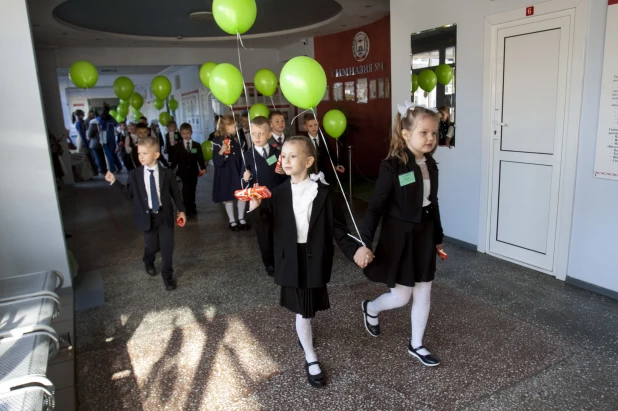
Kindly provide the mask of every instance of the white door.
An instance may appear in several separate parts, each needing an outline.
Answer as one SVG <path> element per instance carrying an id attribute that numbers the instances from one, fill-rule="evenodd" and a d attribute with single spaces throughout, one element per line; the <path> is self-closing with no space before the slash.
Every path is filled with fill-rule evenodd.
<path id="1" fill-rule="evenodd" d="M 489 253 L 551 273 L 553 269 L 555 241 L 565 118 L 565 104 L 567 89 L 570 36 L 570 17 L 565 16 L 498 30 L 498 47 L 495 78 L 496 87 L 493 93 L 493 137 L 491 226 L 489 244 Z"/>

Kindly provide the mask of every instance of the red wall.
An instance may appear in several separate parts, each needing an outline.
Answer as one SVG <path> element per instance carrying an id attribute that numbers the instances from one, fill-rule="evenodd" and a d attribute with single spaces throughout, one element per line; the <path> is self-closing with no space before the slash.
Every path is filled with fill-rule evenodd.
<path id="1" fill-rule="evenodd" d="M 370 100 L 365 104 L 361 104 L 356 101 L 333 101 L 333 84 L 343 82 L 345 91 L 345 81 L 355 81 L 359 78 L 367 78 L 367 91 L 369 95 L 369 83 L 371 79 L 390 78 L 390 17 L 388 16 L 367 26 L 331 35 L 315 37 L 314 42 L 315 59 L 320 63 L 326 72 L 329 89 L 329 100 L 318 104 L 318 115 L 320 120 L 329 109 L 340 109 L 347 117 L 347 128 L 340 141 L 353 146 L 354 170 L 355 175 L 361 173 L 370 178 L 377 177 L 380 161 L 386 157 L 388 150 L 390 128 L 392 124 L 390 91 L 389 98 Z M 362 62 L 358 62 L 353 55 L 353 42 L 356 34 L 361 31 L 367 34 L 370 46 L 368 56 Z M 384 63 L 384 70 L 342 77 L 334 77 L 334 70 L 367 65 L 367 64 Z M 346 154 L 342 155 L 341 151 L 347 152 L 347 148 L 340 150 L 340 159 L 347 166 Z"/>

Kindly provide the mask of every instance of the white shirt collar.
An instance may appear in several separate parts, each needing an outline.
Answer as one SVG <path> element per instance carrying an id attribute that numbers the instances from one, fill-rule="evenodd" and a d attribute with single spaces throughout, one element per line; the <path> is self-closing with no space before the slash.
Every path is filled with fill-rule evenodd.
<path id="1" fill-rule="evenodd" d="M 159 168 L 158 166 L 158 162 L 153 166 L 155 167 L 150 168 L 146 166 L 144 166 L 144 169 L 148 171 L 151 170 L 155 171 L 156 172 L 157 172 Z"/>

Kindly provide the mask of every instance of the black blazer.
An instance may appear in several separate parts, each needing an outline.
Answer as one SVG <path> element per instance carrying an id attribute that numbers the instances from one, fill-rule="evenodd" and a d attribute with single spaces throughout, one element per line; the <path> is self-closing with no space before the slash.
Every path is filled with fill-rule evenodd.
<path id="1" fill-rule="evenodd" d="M 247 152 L 245 155 L 246 168 L 251 172 L 252 178 L 249 182 L 249 187 L 258 182 L 262 186 L 266 186 L 270 191 L 289 178 L 287 175 L 281 175 L 275 172 L 276 162 L 269 166 L 267 160 L 255 148 L 251 151 Z M 269 158 L 279 159 L 280 150 L 269 147 Z"/>
<path id="2" fill-rule="evenodd" d="M 170 154 L 170 169 L 176 169 L 176 175 L 181 178 L 193 177 L 197 177 L 200 171 L 206 169 L 206 166 L 201 145 L 191 139 L 191 152 L 187 151 L 185 146 L 186 142 L 183 139 L 181 142 L 176 144 Z"/>
<path id="3" fill-rule="evenodd" d="M 325 146 L 325 142 L 322 140 L 320 135 L 318 135 L 318 139 L 319 143 L 317 150 L 318 158 L 316 159 L 317 163 L 318 171 L 322 172 L 325 174 L 333 169 L 331 163 L 330 165 L 329 156 L 327 150 Z M 310 140 L 311 138 L 307 133 L 306 135 Z"/>
<path id="4" fill-rule="evenodd" d="M 250 151 L 250 148 L 253 147 L 250 134 L 245 133 L 243 128 L 238 128 L 238 133 L 240 137 L 240 141 L 244 142 L 242 147 L 243 151 Z"/>
<path id="5" fill-rule="evenodd" d="M 326 186 L 319 183 L 319 187 L 317 195 L 313 202 L 307 241 L 307 288 L 314 288 L 323 287 L 330 281 L 334 254 L 333 237 L 347 258 L 353 261 L 354 254 L 360 246 L 357 242 L 347 235 L 349 232 L 342 209 L 336 202 L 335 193 Z M 265 232 L 272 223 L 274 241 L 273 246 L 275 262 L 275 282 L 281 286 L 300 288 L 298 266 L 296 223 L 293 210 L 291 185 L 289 181 L 274 188 L 271 199 L 264 199 L 259 208 L 248 213 L 246 217 L 255 225 L 260 226 Z"/>
<path id="6" fill-rule="evenodd" d="M 139 167 L 130 171 L 126 186 L 121 184 L 117 179 L 112 186 L 120 190 L 125 198 L 129 200 L 133 199 L 134 207 L 135 228 L 140 231 L 148 231 L 151 227 L 150 210 L 148 204 L 148 200 L 147 193 L 144 181 L 144 166 Z M 172 170 L 159 166 L 159 180 L 162 209 L 160 212 L 164 213 L 165 221 L 168 226 L 173 227 L 176 221 L 173 204 L 175 204 L 179 212 L 186 212 L 181 194 Z"/>
<path id="7" fill-rule="evenodd" d="M 390 158 L 382 161 L 377 182 L 365 216 L 361 233 L 363 241 L 371 248 L 377 227 L 382 216 L 386 214 L 399 220 L 411 223 L 419 223 L 422 217 L 423 191 L 423 179 L 420 167 L 416 164 L 414 155 L 407 149 L 408 160 L 407 164 L 403 164 L 396 158 Z M 432 211 L 434 223 L 434 238 L 437 244 L 442 244 L 444 236 L 440 217 L 438 201 L 438 171 L 437 164 L 430 154 L 425 154 L 431 186 L 429 199 L 432 204 Z M 399 180 L 399 176 L 409 172 L 414 172 L 415 182 L 402 187 Z"/>

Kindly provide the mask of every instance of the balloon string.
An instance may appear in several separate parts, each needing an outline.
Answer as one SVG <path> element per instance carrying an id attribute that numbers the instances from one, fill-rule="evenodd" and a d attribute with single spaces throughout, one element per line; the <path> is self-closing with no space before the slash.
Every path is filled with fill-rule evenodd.
<path id="1" fill-rule="evenodd" d="M 237 50 L 239 63 L 239 67 L 241 74 L 245 95 L 248 105 L 249 99 L 246 86 L 244 79 L 244 76 L 240 54 L 240 45 L 247 50 L 244 46 L 239 32 L 237 32 Z M 255 170 L 256 172 L 255 181 L 259 186 L 259 181 L 258 177 L 257 166 L 255 160 L 255 152 L 253 152 Z M 249 128 L 250 134 L 249 138 L 251 138 L 252 131 L 251 122 L 249 120 Z M 239 134 L 237 128 L 237 135 Z M 244 160 L 244 153 L 243 155 L 243 162 Z M 245 164 L 245 170 L 246 168 L 246 162 Z M 243 179 L 241 175 L 241 180 Z M 232 109 L 233 116 L 234 114 Z M 239 141 L 240 144 L 240 138 Z"/>
<path id="2" fill-rule="evenodd" d="M 307 110 L 306 110 L 300 113 L 296 116 L 295 116 L 291 122 L 291 125 L 293 125 L 295 120 L 300 116 L 306 113 L 311 110 L 312 112 L 313 110 L 314 109 L 309 109 Z"/>
<path id="3" fill-rule="evenodd" d="M 273 95 L 269 96 L 273 107 L 273 110 L 277 110 L 272 96 Z"/>
<path id="4" fill-rule="evenodd" d="M 320 126 L 319 131 L 328 154 L 330 162 L 333 168 L 334 174 L 342 193 L 347 207 L 351 218 L 355 228 L 358 235 L 358 239 L 350 234 L 347 234 L 351 237 L 364 246 L 366 246 L 364 242 L 362 241 L 362 237 L 359 230 L 354 217 L 349 203 L 347 198 L 346 198 L 344 189 L 341 182 L 339 178 L 329 150 L 327 142 L 322 131 Z M 313 108 L 309 109 L 313 112 L 315 118 L 317 119 L 316 113 Z M 352 172 L 349 169 L 348 172 Z"/>
<path id="5" fill-rule="evenodd" d="M 235 129 L 239 144 L 240 148 L 241 148 L 240 152 L 243 162 L 245 170 L 247 169 L 246 161 L 245 160 L 242 146 L 240 142 L 240 137 L 238 129 L 236 122 L 234 111 L 232 105 L 230 105 L 231 111 L 232 109 L 232 114 L 234 121 Z M 243 181 L 244 181 L 242 174 L 241 174 L 240 178 L 241 184 L 241 188 L 244 189 Z"/>

